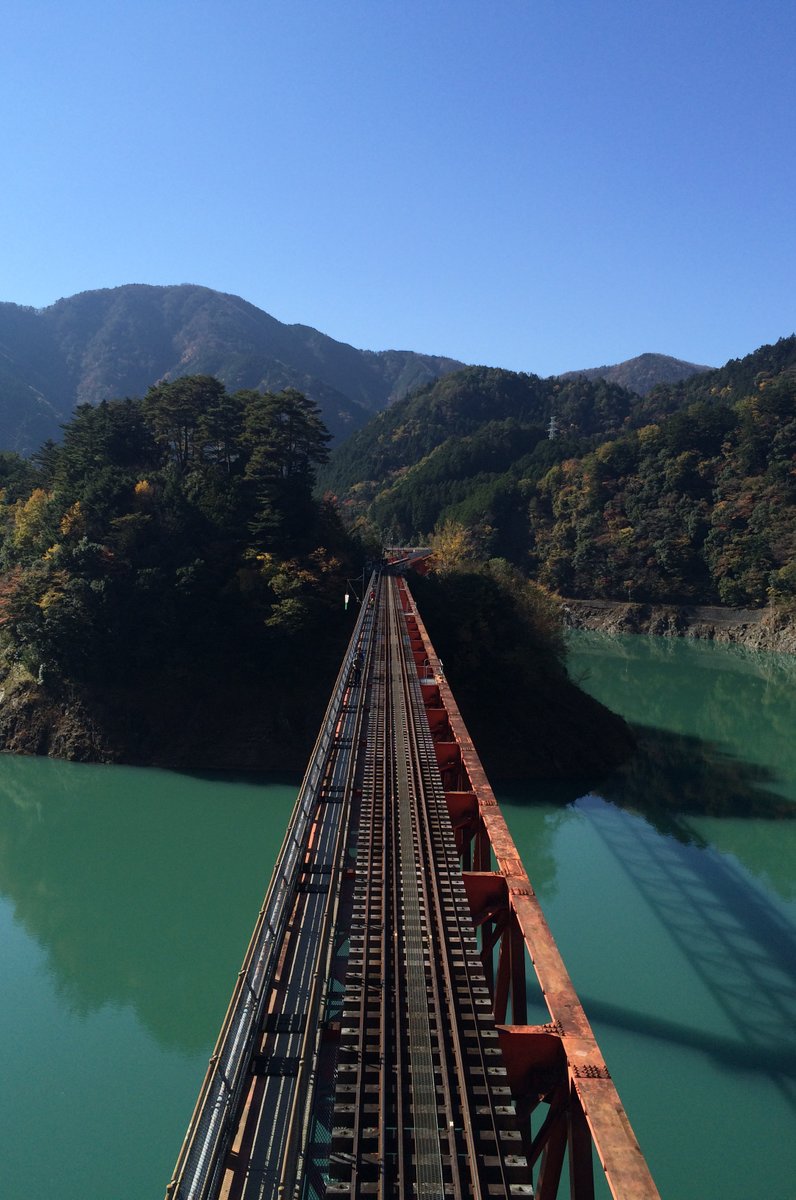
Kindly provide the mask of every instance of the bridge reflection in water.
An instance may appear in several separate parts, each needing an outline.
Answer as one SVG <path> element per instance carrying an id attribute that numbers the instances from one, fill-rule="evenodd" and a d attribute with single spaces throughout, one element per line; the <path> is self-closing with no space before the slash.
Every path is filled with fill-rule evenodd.
<path id="1" fill-rule="evenodd" d="M 651 1200 L 658 1195 L 594 1038 L 404 580 L 386 572 L 374 577 L 349 645 L 167 1194 L 169 1200 L 353 1197 L 556 1197 L 567 1160 L 571 1198 L 582 1200 L 594 1196 L 594 1150 L 616 1200 Z M 530 958 L 551 1018 L 542 1026 L 527 1025 L 526 966 Z"/>

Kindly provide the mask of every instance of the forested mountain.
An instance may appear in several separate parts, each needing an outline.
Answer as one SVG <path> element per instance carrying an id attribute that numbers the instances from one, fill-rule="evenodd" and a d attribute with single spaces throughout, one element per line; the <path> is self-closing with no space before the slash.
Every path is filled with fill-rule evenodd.
<path id="1" fill-rule="evenodd" d="M 490 549 L 520 562 L 522 552 L 514 544 L 515 534 L 522 546 L 528 538 L 515 527 L 527 524 L 513 498 L 518 480 L 542 477 L 553 463 L 602 437 L 617 433 L 629 418 L 636 398 L 618 386 L 600 380 L 544 378 L 495 369 L 470 367 L 447 377 L 386 410 L 338 448 L 319 477 L 322 486 L 334 493 L 350 517 L 366 513 L 388 540 L 425 537 L 440 520 L 451 518 L 478 529 L 491 525 Z M 552 442 L 547 434 L 551 417 L 555 417 L 557 436 Z"/>
<path id="2" fill-rule="evenodd" d="M 790 337 L 717 369 L 671 385 L 660 385 L 643 399 L 603 380 L 550 379 L 468 367 L 388 409 L 336 451 L 322 478 L 352 517 L 366 517 L 390 540 L 421 540 L 451 521 L 465 530 L 469 541 L 484 553 L 504 557 L 565 596 L 740 605 L 796 601 L 796 338 Z M 548 437 L 550 417 L 555 417 L 554 437 Z"/>
<path id="3" fill-rule="evenodd" d="M 376 411 L 418 386 L 462 365 L 454 360 L 406 351 L 363 352 L 303 325 L 286 325 L 240 298 L 193 285 L 166 287 L 131 285 L 110 289 L 84 292 L 41 310 L 0 303 L 0 449 L 31 453 L 48 438 L 56 438 L 78 404 L 143 394 L 151 384 L 185 375 L 202 374 L 216 376 L 232 391 L 244 388 L 278 391 L 292 386 L 317 402 L 326 425 L 335 437 L 361 426 Z"/>
<path id="4" fill-rule="evenodd" d="M 665 355 L 653 353 L 646 353 L 617 364 L 564 373 L 560 378 L 564 380 L 579 376 L 592 380 L 602 379 L 619 385 L 640 395 L 645 395 L 658 385 L 668 383 L 675 383 L 712 369 L 706 366 L 695 364 Z"/>
<path id="5" fill-rule="evenodd" d="M 498 426 L 508 421 L 509 442 L 519 425 L 534 442 L 544 436 L 553 415 L 559 432 L 565 438 L 617 432 L 630 415 L 635 398 L 623 389 L 599 379 L 595 384 L 581 377 L 563 380 L 482 367 L 467 367 L 391 406 L 337 449 L 328 468 L 322 474 L 323 483 L 339 491 L 355 486 L 358 491 L 371 485 L 378 491 L 402 478 L 408 469 L 418 467 L 427 456 L 445 446 L 449 440 L 470 439 L 463 448 L 479 459 L 479 441 L 486 426 L 488 437 L 499 434 Z M 488 451 L 483 465 L 489 469 Z"/>

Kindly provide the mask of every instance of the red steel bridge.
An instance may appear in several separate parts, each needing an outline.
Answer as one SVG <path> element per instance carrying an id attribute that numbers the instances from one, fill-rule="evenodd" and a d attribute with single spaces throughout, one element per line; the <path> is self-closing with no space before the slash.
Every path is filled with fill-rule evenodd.
<path id="1" fill-rule="evenodd" d="M 167 1200 L 319 1200 L 323 1197 L 554 1198 L 566 1192 L 575 1200 L 593 1198 L 596 1166 L 616 1200 L 653 1200 L 658 1194 L 598 1047 L 404 579 L 388 570 L 373 577 L 347 650 L 170 1184 Z M 528 1025 L 528 988 L 535 976 L 550 1015 L 544 1025 Z"/>

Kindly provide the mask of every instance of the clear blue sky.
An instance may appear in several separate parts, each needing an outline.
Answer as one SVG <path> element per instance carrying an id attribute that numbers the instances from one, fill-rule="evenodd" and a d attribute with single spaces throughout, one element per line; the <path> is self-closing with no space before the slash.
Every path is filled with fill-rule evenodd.
<path id="1" fill-rule="evenodd" d="M 242 296 L 285 322 L 303 322 L 359 347 L 412 349 L 543 374 L 619 361 L 649 349 L 715 365 L 796 330 L 796 4 L 791 0 L 219 0 L 59 0 L 6 0 L 0 16 L 1 299 L 40 307 L 80 291 L 129 283 L 198 283 Z"/>

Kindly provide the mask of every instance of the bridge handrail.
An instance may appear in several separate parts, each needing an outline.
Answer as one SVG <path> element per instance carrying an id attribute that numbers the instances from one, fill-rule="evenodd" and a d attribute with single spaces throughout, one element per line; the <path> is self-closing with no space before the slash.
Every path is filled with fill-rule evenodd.
<path id="1" fill-rule="evenodd" d="M 228 1124 L 247 1079 L 246 1068 L 276 965 L 310 828 L 328 758 L 358 646 L 368 617 L 372 620 L 372 610 L 364 599 L 303 780 L 274 869 L 208 1068 L 166 1195 L 167 1200 L 205 1200 L 221 1165 L 221 1151 Z"/>

